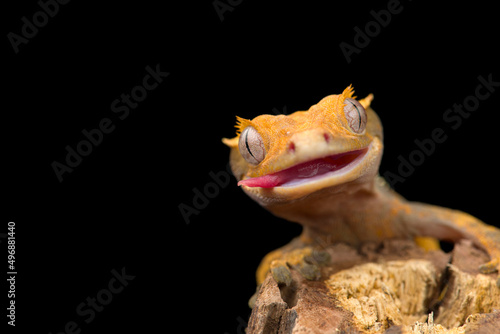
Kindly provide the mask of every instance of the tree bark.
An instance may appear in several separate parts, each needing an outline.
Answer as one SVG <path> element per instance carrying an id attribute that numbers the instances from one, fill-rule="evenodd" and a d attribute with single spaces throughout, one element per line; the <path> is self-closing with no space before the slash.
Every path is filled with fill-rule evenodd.
<path id="1" fill-rule="evenodd" d="M 484 275 L 478 272 L 479 265 L 488 261 L 488 256 L 467 241 L 458 242 L 451 253 L 440 251 L 425 252 L 411 241 L 386 241 L 383 245 L 367 244 L 358 250 L 342 244 L 330 246 L 322 250 L 329 253 L 332 260 L 328 265 L 323 266 L 321 278 L 317 281 L 306 280 L 291 267 L 293 282 L 288 286 L 276 284 L 270 273 L 259 289 L 247 329 L 247 334 L 262 333 L 319 333 L 410 333 L 414 334 L 469 333 L 500 333 L 500 288 L 496 286 L 496 274 Z"/>

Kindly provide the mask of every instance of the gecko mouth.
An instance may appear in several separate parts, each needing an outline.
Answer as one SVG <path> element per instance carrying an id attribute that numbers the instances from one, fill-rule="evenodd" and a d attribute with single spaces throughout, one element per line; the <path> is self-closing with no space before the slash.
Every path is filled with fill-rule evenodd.
<path id="1" fill-rule="evenodd" d="M 314 180 L 337 173 L 342 170 L 346 170 L 348 166 L 353 166 L 358 163 L 368 150 L 368 147 L 361 149 L 328 156 L 308 161 L 277 172 L 258 177 L 242 180 L 238 182 L 239 186 L 257 187 L 266 188 L 293 186 L 306 182 Z"/>

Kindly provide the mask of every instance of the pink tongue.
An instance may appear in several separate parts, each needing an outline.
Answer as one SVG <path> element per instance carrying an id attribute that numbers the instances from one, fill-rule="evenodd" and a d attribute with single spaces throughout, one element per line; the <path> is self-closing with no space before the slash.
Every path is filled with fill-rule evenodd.
<path id="1" fill-rule="evenodd" d="M 284 183 L 283 177 L 280 177 L 279 173 L 280 174 L 284 172 L 279 172 L 272 174 L 266 175 L 259 177 L 242 180 L 238 182 L 238 186 L 244 185 L 250 187 L 255 187 L 270 188 L 278 186 Z"/>
<path id="2" fill-rule="evenodd" d="M 353 151 L 330 156 L 303 163 L 278 172 L 258 177 L 242 180 L 238 182 L 239 186 L 244 185 L 250 187 L 255 187 L 270 188 L 279 186 L 294 179 L 303 179 L 312 177 L 340 169 L 346 166 L 363 153 L 367 151 L 367 149 L 363 149 L 361 150 Z"/>

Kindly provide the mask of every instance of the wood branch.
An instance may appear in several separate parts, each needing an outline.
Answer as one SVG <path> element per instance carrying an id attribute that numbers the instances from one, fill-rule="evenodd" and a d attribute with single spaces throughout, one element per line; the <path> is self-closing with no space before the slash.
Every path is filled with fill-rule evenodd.
<path id="1" fill-rule="evenodd" d="M 247 334 L 262 333 L 319 333 L 404 333 L 419 334 L 500 333 L 500 290 L 496 285 L 496 274 L 483 275 L 478 272 L 478 266 L 488 260 L 488 256 L 467 241 L 458 242 L 450 254 L 439 251 L 426 252 L 407 241 L 389 241 L 380 246 L 368 244 L 358 250 L 342 244 L 326 248 L 332 259 L 331 263 L 322 267 L 322 278 L 317 281 L 308 281 L 292 268 L 293 283 L 288 286 L 278 285 L 269 274 L 258 292 L 247 330 Z"/>

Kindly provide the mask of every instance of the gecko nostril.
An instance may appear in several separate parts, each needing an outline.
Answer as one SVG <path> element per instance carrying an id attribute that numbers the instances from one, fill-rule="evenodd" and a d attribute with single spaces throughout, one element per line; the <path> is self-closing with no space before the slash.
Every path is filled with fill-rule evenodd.
<path id="1" fill-rule="evenodd" d="M 293 153 L 294 151 L 295 153 L 295 146 L 294 142 L 290 142 L 288 146 L 288 150 Z"/>
<path id="2" fill-rule="evenodd" d="M 329 142 L 331 138 L 329 134 L 325 132 L 323 135 L 324 138 L 327 143 L 329 143 Z"/>

